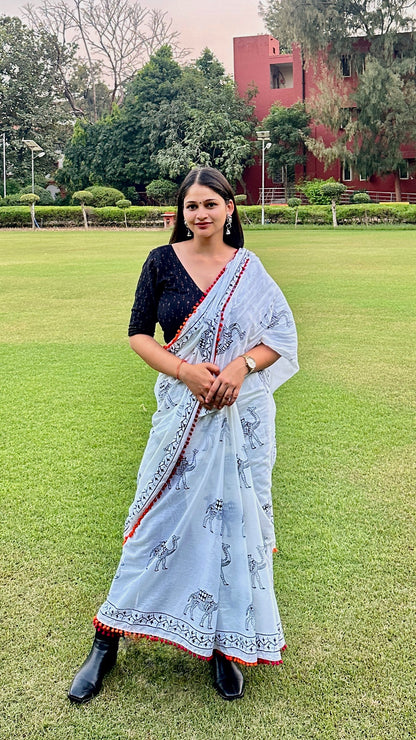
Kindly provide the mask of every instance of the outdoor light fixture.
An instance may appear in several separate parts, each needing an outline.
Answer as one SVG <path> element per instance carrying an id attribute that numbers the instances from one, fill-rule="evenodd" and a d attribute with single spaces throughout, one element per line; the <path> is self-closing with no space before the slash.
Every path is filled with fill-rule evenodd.
<path id="1" fill-rule="evenodd" d="M 3 196 L 5 199 L 7 194 L 6 183 L 6 134 L 4 133 L 2 134 L 3 148 Z"/>
<path id="2" fill-rule="evenodd" d="M 45 155 L 45 153 L 40 145 L 38 145 L 34 140 L 26 139 L 22 140 L 31 151 L 32 165 L 32 194 L 34 191 L 34 162 L 35 152 L 37 157 L 41 157 Z"/>
<path id="3" fill-rule="evenodd" d="M 261 198 L 262 210 L 261 222 L 264 226 L 264 176 L 265 154 L 265 150 L 270 148 L 271 144 L 270 139 L 270 133 L 267 129 L 263 131 L 256 131 L 257 140 L 262 142 L 262 196 Z"/>

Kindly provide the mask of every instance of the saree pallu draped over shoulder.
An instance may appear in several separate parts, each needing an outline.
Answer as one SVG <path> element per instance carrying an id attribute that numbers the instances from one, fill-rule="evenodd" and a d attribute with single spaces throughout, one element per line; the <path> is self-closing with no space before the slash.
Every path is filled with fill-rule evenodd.
<path id="1" fill-rule="evenodd" d="M 99 630 L 130 636 L 144 636 L 177 645 L 203 659 L 211 659 L 214 649 L 237 661 L 251 665 L 259 663 L 280 663 L 285 643 L 273 586 L 272 552 L 275 545 L 270 479 L 275 458 L 275 410 L 273 391 L 297 371 L 297 337 L 292 314 L 284 296 L 253 253 L 240 248 L 215 281 L 167 349 L 181 359 L 194 363 L 213 361 L 222 369 L 233 359 L 263 342 L 281 355 L 271 368 L 246 376 L 236 403 L 219 410 L 204 410 L 183 382 L 160 373 L 155 388 L 157 407 L 138 475 L 137 492 L 127 518 L 122 556 L 108 596 L 93 622 Z"/>

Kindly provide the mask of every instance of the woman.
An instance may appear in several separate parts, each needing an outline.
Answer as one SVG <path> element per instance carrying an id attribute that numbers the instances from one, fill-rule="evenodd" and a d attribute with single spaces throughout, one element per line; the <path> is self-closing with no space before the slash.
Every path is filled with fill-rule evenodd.
<path id="1" fill-rule="evenodd" d="M 155 389 L 157 406 L 148 443 L 139 469 L 137 491 L 126 522 L 123 554 L 107 599 L 94 620 L 96 635 L 90 654 L 76 676 L 68 698 L 81 704 L 99 692 L 104 675 L 115 665 L 119 636 L 144 636 L 173 644 L 213 663 L 215 688 L 227 701 L 243 697 L 244 680 L 238 664 L 279 663 L 285 644 L 273 588 L 272 552 L 275 545 L 271 496 L 271 473 L 275 455 L 273 391 L 297 371 L 296 334 L 292 314 L 282 293 L 254 254 L 243 248 L 244 239 L 231 186 L 215 168 L 192 169 L 178 194 L 178 215 L 170 244 L 153 250 L 144 265 L 136 293 L 129 330 L 131 348 L 159 373 Z M 166 343 L 163 348 L 153 337 L 157 320 L 163 328 Z"/>

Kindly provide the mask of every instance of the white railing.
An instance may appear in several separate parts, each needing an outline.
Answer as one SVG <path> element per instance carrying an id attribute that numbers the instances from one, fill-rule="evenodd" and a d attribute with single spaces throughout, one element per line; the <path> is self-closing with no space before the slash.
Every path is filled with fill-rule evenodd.
<path id="1" fill-rule="evenodd" d="M 283 185 L 279 186 L 264 188 L 264 201 L 265 205 L 278 204 L 286 203 L 284 188 Z M 395 193 L 390 191 L 379 191 L 369 190 L 364 187 L 357 190 L 365 190 L 367 191 L 372 201 L 376 203 L 391 202 L 395 202 L 396 198 Z M 416 192 L 410 193 L 402 192 L 402 202 L 408 202 L 412 204 L 416 204 Z M 354 189 L 348 189 L 341 195 L 341 204 L 349 204 L 351 195 L 357 191 Z M 305 195 L 296 190 L 294 194 L 301 199 L 304 204 L 308 203 Z M 258 204 L 262 204 L 262 190 L 260 187 L 259 192 Z"/>

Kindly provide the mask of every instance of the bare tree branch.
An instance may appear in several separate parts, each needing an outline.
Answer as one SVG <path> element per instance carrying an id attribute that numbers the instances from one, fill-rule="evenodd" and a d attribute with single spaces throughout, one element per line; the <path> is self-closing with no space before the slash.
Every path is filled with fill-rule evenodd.
<path id="1" fill-rule="evenodd" d="M 48 0 L 44 0 L 42 4 L 36 7 L 29 3 L 23 7 L 23 15 L 29 26 L 34 30 L 46 32 L 54 48 L 57 72 L 63 87 L 63 93 L 76 117 L 84 117 L 84 112 L 77 104 L 71 89 L 70 80 L 73 67 L 72 62 L 76 49 L 76 26 L 69 10 L 64 4 L 49 5 Z"/>
<path id="2" fill-rule="evenodd" d="M 179 43 L 179 35 L 172 27 L 172 21 L 165 11 L 147 8 L 135 0 L 42 0 L 42 5 L 35 7 L 29 4 L 24 9 L 25 15 L 33 27 L 42 28 L 57 37 L 59 44 L 66 43 L 69 35 L 72 41 L 78 44 L 87 61 L 92 83 L 95 117 L 96 118 L 95 88 L 98 80 L 96 75 L 97 61 L 104 77 L 111 80 L 111 102 L 121 102 L 124 85 L 148 60 L 153 53 L 164 44 L 171 45 L 175 58 L 182 58 L 188 54 L 188 50 L 181 49 Z M 76 107 L 71 97 L 67 78 L 63 78 L 65 93 L 75 113 Z"/>

